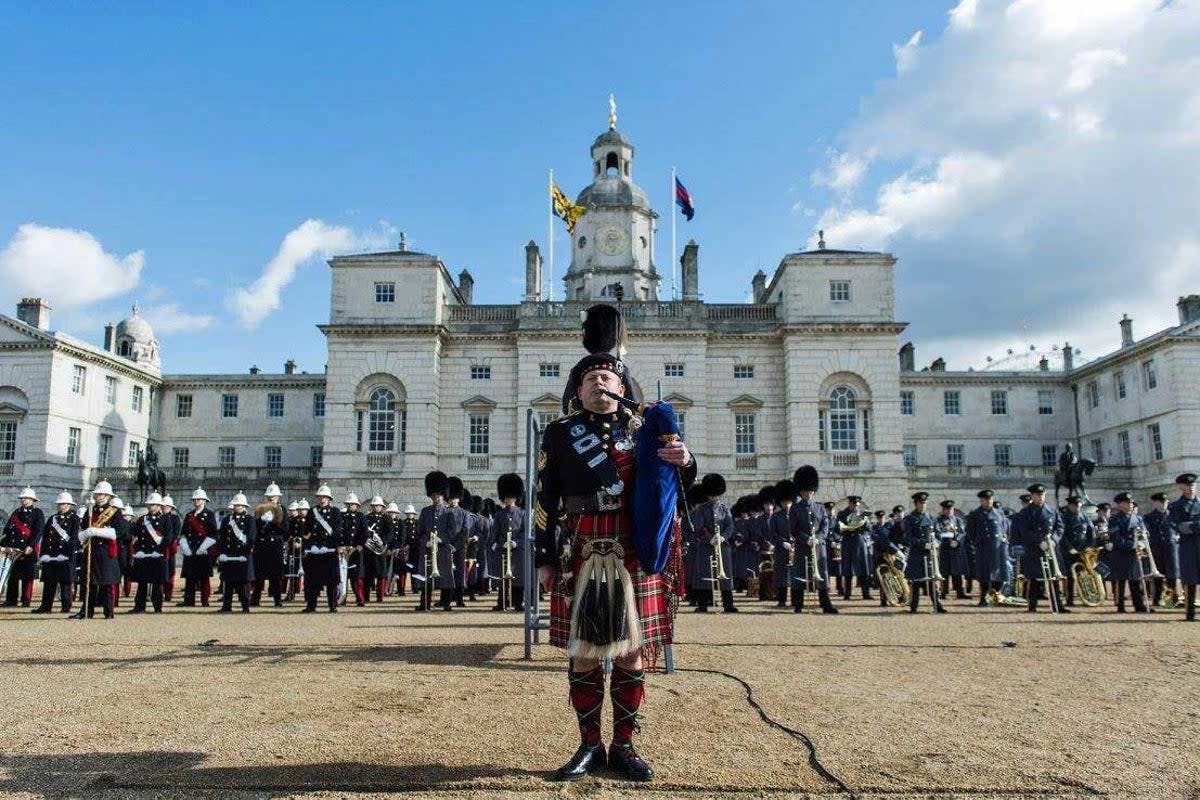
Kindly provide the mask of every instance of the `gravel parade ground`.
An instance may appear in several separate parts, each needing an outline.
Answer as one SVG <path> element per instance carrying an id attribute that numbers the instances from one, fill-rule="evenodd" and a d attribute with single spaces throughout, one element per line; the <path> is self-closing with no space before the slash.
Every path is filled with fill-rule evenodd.
<path id="1" fill-rule="evenodd" d="M 76 621 L 16 608 L 0 609 L 6 694 L 0 737 L 0 791 L 4 796 L 173 797 L 303 797 L 401 793 L 408 797 L 632 797 L 930 796 L 1200 797 L 1200 624 L 1183 624 L 1181 611 L 1118 615 L 1108 606 L 1056 617 L 1019 608 L 976 609 L 971 601 L 949 601 L 951 613 L 910 615 L 863 600 L 841 602 L 838 617 L 740 600 L 742 613 L 697 615 L 682 606 L 677 624 L 676 674 L 651 674 L 638 748 L 658 772 L 654 783 L 636 787 L 606 775 L 567 786 L 546 780 L 578 744 L 561 652 L 543 644 L 524 662 L 519 615 L 489 613 L 490 598 L 456 612 L 413 613 L 411 598 L 390 598 L 385 605 L 300 616 L 297 605 L 224 615 L 193 608 L 133 616 L 125 599 L 115 620 Z"/>

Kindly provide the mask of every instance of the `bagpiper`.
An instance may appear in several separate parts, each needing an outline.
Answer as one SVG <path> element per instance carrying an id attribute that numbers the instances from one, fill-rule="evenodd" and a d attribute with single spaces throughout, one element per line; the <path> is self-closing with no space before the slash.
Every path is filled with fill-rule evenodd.
<path id="1" fill-rule="evenodd" d="M 167 556 L 171 543 L 171 524 L 162 511 L 162 497 L 154 491 L 146 499 L 147 512 L 135 521 L 131 528 L 132 548 L 132 578 L 137 584 L 134 606 L 128 613 L 145 613 L 148 598 L 155 613 L 161 613 L 164 599 L 164 587 L 168 574 Z"/>
<path id="2" fill-rule="evenodd" d="M 839 613 L 832 603 L 830 597 L 831 564 L 826 546 L 829 535 L 830 520 L 823 505 L 815 501 L 813 495 L 819 488 L 819 475 L 816 469 L 810 465 L 803 465 L 796 470 L 793 476 L 793 484 L 799 497 L 790 508 L 790 525 L 793 542 L 800 548 L 794 560 L 799 570 L 793 569 L 793 613 L 803 613 L 805 598 L 805 589 L 816 589 L 822 612 L 826 614 Z"/>
<path id="3" fill-rule="evenodd" d="M 1172 526 L 1179 533 L 1179 577 L 1184 586 L 1186 608 L 1184 621 L 1195 621 L 1197 585 L 1200 584 L 1200 501 L 1197 497 L 1196 490 L 1197 477 L 1196 473 L 1183 473 L 1176 478 L 1175 483 L 1180 495 L 1168 506 L 1168 516 Z"/>
<path id="4" fill-rule="evenodd" d="M 211 591 L 211 580 L 213 572 L 211 549 L 217 542 L 218 526 L 215 512 L 207 507 L 208 495 L 201 486 L 192 493 L 193 508 L 186 513 L 182 522 L 182 534 L 180 538 L 180 548 L 183 558 L 181 574 L 184 580 L 184 598 L 179 606 L 192 607 L 196 606 L 196 593 L 199 588 L 201 605 L 208 608 Z"/>
<path id="5" fill-rule="evenodd" d="M 39 547 L 45 522 L 43 511 L 35 506 L 39 499 L 33 489 L 27 485 L 18 495 L 20 505 L 9 517 L 0 536 L 0 548 L 8 548 L 15 557 L 8 579 L 4 605 L 30 607 L 32 598 L 34 582 L 37 576 Z"/>
<path id="6" fill-rule="evenodd" d="M 497 481 L 497 495 L 503 505 L 492 516 L 492 549 L 497 555 L 497 574 L 500 584 L 495 611 L 503 611 L 509 607 L 523 611 L 525 588 L 528 584 L 525 541 L 526 511 L 517 504 L 525 495 L 525 483 L 519 474 L 507 473 L 500 476 Z"/>
<path id="7" fill-rule="evenodd" d="M 336 613 L 338 604 L 338 587 L 341 579 L 338 548 L 341 544 L 340 534 L 341 528 L 340 511 L 332 505 L 332 493 L 326 484 L 318 488 L 316 495 L 316 506 L 307 510 L 303 536 L 303 562 L 306 605 L 301 613 L 314 613 L 322 588 L 325 592 L 329 612 Z"/>
<path id="8" fill-rule="evenodd" d="M 104 619 L 113 619 L 116 590 L 121 580 L 119 541 L 128 538 L 126 521 L 119 508 L 111 504 L 114 497 L 111 485 L 106 481 L 99 481 L 92 492 L 93 503 L 83 521 L 83 526 L 78 535 L 83 551 L 84 578 L 85 586 L 83 605 L 76 619 L 93 618 L 97 603 L 102 607 Z"/>
<path id="9" fill-rule="evenodd" d="M 80 518 L 75 509 L 76 505 L 70 492 L 61 492 L 56 499 L 57 512 L 47 520 L 41 538 L 40 562 L 43 591 L 41 603 L 32 613 L 50 613 L 56 592 L 60 599 L 60 612 L 67 613 L 71 611 L 76 569 L 76 558 L 78 550 L 78 535 L 80 527 Z"/>
<path id="10" fill-rule="evenodd" d="M 936 524 L 933 517 L 925 511 L 929 494 L 923 491 L 912 494 L 913 510 L 906 515 L 901 523 L 904 537 L 909 549 L 905 567 L 905 576 L 911 587 L 909 605 L 909 613 L 918 613 L 921 589 L 925 589 L 937 613 L 945 613 L 946 609 L 941 602 L 937 584 L 940 579 L 940 567 L 934 570 L 940 546 L 935 532 Z"/>

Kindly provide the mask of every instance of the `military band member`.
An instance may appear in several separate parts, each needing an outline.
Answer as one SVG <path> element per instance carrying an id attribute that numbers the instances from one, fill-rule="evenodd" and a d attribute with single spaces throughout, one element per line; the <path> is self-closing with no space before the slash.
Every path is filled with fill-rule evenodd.
<path id="1" fill-rule="evenodd" d="M 467 530 L 464 540 L 463 563 L 463 588 L 469 600 L 473 602 L 477 599 L 477 594 L 480 588 L 480 579 L 481 573 L 479 556 L 483 552 L 490 529 L 490 520 L 483 515 L 483 498 L 478 495 L 470 495 L 469 503 L 464 503 L 463 507 L 467 514 Z"/>
<path id="2" fill-rule="evenodd" d="M 1196 494 L 1197 475 L 1193 473 L 1183 473 L 1176 478 L 1175 483 L 1180 495 L 1168 506 L 1168 517 L 1173 528 L 1179 534 L 1179 577 L 1184 586 L 1186 607 L 1185 621 L 1196 621 L 1196 602 L 1197 586 L 1200 582 L 1200 501 Z"/>
<path id="3" fill-rule="evenodd" d="M 842 556 L 841 537 L 835 526 L 836 518 L 836 503 L 832 501 L 825 501 L 823 505 L 826 517 L 829 522 L 829 535 L 824 545 L 829 562 L 831 591 L 841 595 L 843 586 L 842 571 Z"/>
<path id="4" fill-rule="evenodd" d="M 692 490 L 703 498 L 693 511 L 685 576 L 695 597 L 697 613 L 706 613 L 715 600 L 715 595 L 719 593 L 726 611 L 736 611 L 733 595 L 735 560 L 733 540 L 737 524 L 733 512 L 721 500 L 727 489 L 725 478 L 718 473 L 709 473 Z M 715 544 L 719 540 L 721 550 L 719 568 L 717 566 Z M 713 582 L 714 574 L 726 573 L 726 579 Z"/>
<path id="5" fill-rule="evenodd" d="M 421 509 L 416 525 L 416 547 L 411 549 L 409 566 L 414 576 L 414 589 L 420 589 L 420 599 L 416 611 L 430 611 L 434 603 L 434 590 L 449 586 L 449 590 L 453 590 L 453 568 L 447 544 L 443 540 L 444 528 L 443 517 L 448 506 L 445 499 L 449 489 L 449 477 L 443 472 L 437 470 L 427 473 L 424 479 L 425 492 L 431 503 Z M 442 569 L 442 564 L 449 564 L 449 569 Z"/>
<path id="6" fill-rule="evenodd" d="M 730 540 L 733 568 L 733 589 L 739 591 L 745 591 L 748 586 L 748 579 L 757 565 L 751 550 L 752 538 L 753 516 L 757 501 L 756 496 L 742 496 L 735 504 L 735 517 L 734 528 Z"/>
<path id="7" fill-rule="evenodd" d="M 31 613 L 47 613 L 51 612 L 56 591 L 60 599 L 60 612 L 67 613 L 71 612 L 78 546 L 78 534 L 81 522 L 76 510 L 72 495 L 66 491 L 58 495 L 56 502 L 57 512 L 48 519 L 43 529 L 39 559 L 43 589 L 41 604 Z"/>
<path id="8" fill-rule="evenodd" d="M 1027 488 L 1032 501 L 1015 515 L 1012 522 L 1012 534 L 1013 542 L 1022 546 L 1021 568 L 1028 590 L 1027 612 L 1035 613 L 1040 595 L 1045 591 L 1049 600 L 1053 593 L 1053 604 L 1062 614 L 1071 612 L 1063 603 L 1058 579 L 1046 580 L 1043 574 L 1043 555 L 1048 561 L 1057 559 L 1058 542 L 1063 526 L 1062 518 L 1057 509 L 1045 505 L 1045 487 L 1041 484 L 1034 484 Z"/>
<path id="9" fill-rule="evenodd" d="M 394 564 L 397 592 L 397 596 L 405 596 L 408 576 L 411 572 L 410 561 L 419 557 L 418 553 L 417 526 L 418 512 L 413 504 L 407 504 L 403 512 L 402 518 L 396 513 L 397 548 L 398 548 Z M 391 514 L 394 503 L 389 505 L 389 514 Z M 414 586 L 414 590 L 419 587 Z"/>
<path id="10" fill-rule="evenodd" d="M 1086 548 L 1094 546 L 1095 530 L 1090 519 L 1081 510 L 1081 500 L 1078 496 L 1072 495 L 1067 498 L 1065 511 L 1061 512 L 1063 523 L 1062 535 L 1059 541 L 1060 562 L 1066 578 L 1066 606 L 1073 606 L 1075 587 L 1073 565 L 1081 561 L 1081 553 Z"/>
<path id="11" fill-rule="evenodd" d="M 524 610 L 525 588 L 528 584 L 525 540 L 526 512 L 517 502 L 525 497 L 525 483 L 519 474 L 507 473 L 500 476 L 497 481 L 497 495 L 503 505 L 492 516 L 492 549 L 495 554 L 496 574 L 500 581 L 500 587 L 494 611 L 503 611 L 510 607 L 519 610 Z"/>
<path id="12" fill-rule="evenodd" d="M 32 601 L 33 585 L 37 575 L 40 542 L 45 522 L 43 511 L 35 506 L 39 499 L 33 489 L 27 485 L 19 494 L 19 507 L 13 511 L 4 525 L 3 533 L 0 537 L 0 548 L 10 548 L 15 557 L 9 576 L 4 605 L 29 607 Z"/>
<path id="13" fill-rule="evenodd" d="M 945 613 L 945 608 L 941 602 L 937 584 L 941 577 L 941 567 L 936 572 L 930 569 L 934 554 L 939 552 L 941 545 L 937 538 L 935 520 L 926 510 L 929 493 L 922 491 L 912 494 L 913 510 L 906 515 L 901 524 L 908 550 L 905 568 L 905 576 L 911 586 L 909 612 L 914 613 L 918 612 L 921 590 L 925 589 L 937 613 Z"/>
<path id="14" fill-rule="evenodd" d="M 303 562 L 306 605 L 301 613 L 315 613 L 319 596 L 324 588 L 329 612 L 336 613 L 338 609 L 338 589 L 341 579 L 339 560 L 339 548 L 341 544 L 341 511 L 332 505 L 332 493 L 326 484 L 317 489 L 315 506 L 306 511 L 303 538 Z"/>
<path id="15" fill-rule="evenodd" d="M 841 559 L 842 597 L 848 601 L 851 596 L 853 583 L 856 578 L 861 591 L 862 599 L 873 600 L 870 591 L 872 571 L 872 559 L 870 549 L 870 516 L 862 507 L 862 497 L 850 494 L 847 499 L 847 507 L 838 513 L 836 519 L 836 526 L 841 545 Z"/>
<path id="16" fill-rule="evenodd" d="M 182 520 L 178 512 L 171 495 L 167 494 L 162 497 L 163 514 L 167 519 L 169 534 L 169 543 L 166 556 L 167 578 L 163 588 L 164 602 L 173 602 L 176 576 L 176 558 L 180 548 L 180 540 L 182 529 Z"/>
<path id="17" fill-rule="evenodd" d="M 819 475 L 816 469 L 810 465 L 803 465 L 796 470 L 793 476 L 793 484 L 798 495 L 789 512 L 791 534 L 794 545 L 799 548 L 796 555 L 792 578 L 793 584 L 793 613 L 803 613 L 806 591 L 816 590 L 822 612 L 828 614 L 839 613 L 832 603 L 830 597 L 831 563 L 828 557 L 827 540 L 830 534 L 830 520 L 823 505 L 817 502 L 812 495 L 819 489 Z"/>
<path id="18" fill-rule="evenodd" d="M 969 568 L 966 545 L 966 532 L 963 520 L 955 511 L 955 504 L 953 500 L 946 499 L 940 503 L 941 511 L 935 519 L 935 527 L 939 543 L 939 564 L 942 572 L 941 599 L 947 599 L 952 584 L 957 599 L 967 599 L 968 595 L 964 591 L 963 579 L 968 573 Z"/>
<path id="19" fill-rule="evenodd" d="M 306 498 L 289 504 L 289 517 L 287 523 L 287 536 L 285 560 L 288 585 L 285 588 L 285 594 L 289 599 L 299 596 L 305 597 L 303 570 L 303 555 L 304 535 L 307 530 L 307 516 L 309 509 L 309 504 Z"/>
<path id="20" fill-rule="evenodd" d="M 1109 598 L 1115 598 L 1115 583 L 1112 579 L 1110 563 L 1111 557 L 1111 549 L 1104 546 L 1112 540 L 1109 533 L 1109 524 L 1112 513 L 1111 505 L 1107 502 L 1102 502 L 1096 505 L 1096 516 L 1093 521 L 1094 537 L 1095 546 L 1099 547 L 1099 552 L 1097 564 L 1099 571 L 1105 575 L 1109 586 Z"/>
<path id="21" fill-rule="evenodd" d="M 84 566 L 86 589 L 82 607 L 76 618 L 93 618 L 97 604 L 102 608 L 104 618 L 113 619 L 116 590 L 121 579 L 119 548 L 119 541 L 128 538 L 127 523 L 119 509 L 111 504 L 114 497 L 111 485 L 106 481 L 99 481 L 92 492 L 93 503 L 82 523 L 78 536 L 83 550 L 79 558 Z"/>
<path id="22" fill-rule="evenodd" d="M 633 443 L 628 437 L 631 412 L 605 392 L 626 395 L 626 365 L 608 353 L 585 356 L 570 372 L 582 410 L 548 424 L 538 457 L 536 525 L 536 559 L 541 585 L 552 591 L 550 643 L 566 649 L 570 658 L 569 691 L 582 741 L 577 751 L 557 773 L 558 780 L 579 779 L 606 762 L 626 779 L 650 781 L 654 772 L 632 746 L 645 690 L 644 655 L 653 655 L 672 641 L 673 615 L 669 596 L 678 590 L 681 534 L 677 520 L 666 520 L 669 539 L 664 570 L 652 574 L 643 566 L 633 535 L 633 497 L 637 470 L 658 470 L 656 459 L 679 468 L 683 491 L 695 481 L 696 463 L 682 440 L 675 438 L 637 464 Z M 599 730 L 605 679 L 602 659 L 612 658 L 609 692 L 613 707 L 613 742 L 606 755 Z M 640 510 L 638 521 L 659 528 L 658 508 Z M 567 545 L 567 556 L 560 561 L 555 531 L 561 526 Z M 613 576 L 611 593 L 598 587 L 603 576 Z"/>
<path id="23" fill-rule="evenodd" d="M 891 532 L 892 522 L 886 519 L 886 513 L 884 509 L 876 509 L 874 513 L 874 522 L 870 526 L 871 551 L 872 559 L 872 573 L 886 563 L 885 556 L 890 556 L 894 558 L 900 555 L 900 548 L 891 540 Z M 880 607 L 886 607 L 891 605 L 881 585 L 880 590 Z"/>
<path id="24" fill-rule="evenodd" d="M 253 589 L 250 600 L 251 606 L 259 606 L 265 588 L 273 599 L 275 607 L 282 607 L 282 587 L 284 571 L 284 551 L 287 544 L 287 533 L 285 529 L 287 518 L 280 503 L 282 494 L 277 484 L 271 483 L 264 492 L 264 500 L 254 508 L 255 534 L 253 553 Z"/>
<path id="25" fill-rule="evenodd" d="M 439 584 L 439 604 L 445 612 L 450 610 L 452 600 L 456 607 L 465 607 L 464 597 L 465 575 L 467 564 L 464 558 L 467 540 L 471 534 L 471 526 L 469 515 L 461 505 L 463 499 L 469 496 L 461 480 L 455 476 L 451 476 L 448 481 L 447 505 L 440 520 L 441 532 L 443 539 L 441 552 L 447 557 L 450 568 L 448 575 L 443 569 L 443 580 L 447 582 L 444 588 Z"/>
<path id="26" fill-rule="evenodd" d="M 371 591 L 375 592 L 376 601 L 382 603 L 387 592 L 390 579 L 392 555 L 395 549 L 394 531 L 391 518 L 386 512 L 386 504 L 381 496 L 375 495 L 369 501 L 369 510 L 364 521 L 364 538 L 361 545 L 362 575 L 365 599 L 369 602 Z"/>
<path id="27" fill-rule="evenodd" d="M 1164 589 L 1169 589 L 1174 593 L 1179 572 L 1179 537 L 1167 514 L 1166 508 L 1167 498 L 1164 492 L 1151 495 L 1152 507 L 1142 518 L 1149 534 L 1149 542 L 1155 565 L 1162 574 L 1153 578 L 1153 594 L 1152 605 L 1159 606 L 1163 605 Z"/>
<path id="28" fill-rule="evenodd" d="M 1009 540 L 1010 521 L 1003 511 L 995 505 L 993 489 L 984 489 L 977 493 L 980 505 L 968 515 L 966 521 L 966 539 L 974 543 L 976 577 L 980 585 L 980 596 L 977 606 L 987 606 L 990 597 L 992 604 L 998 604 L 1001 600 L 1000 594 L 1007 580 L 1010 567 Z"/>
<path id="29" fill-rule="evenodd" d="M 363 545 L 366 539 L 365 515 L 360 510 L 360 501 L 356 493 L 351 492 L 346 495 L 343 511 L 340 516 L 339 546 L 344 557 L 347 561 L 347 579 L 349 583 L 342 600 L 343 606 L 347 601 L 352 587 L 356 605 L 362 607 L 369 600 L 362 567 L 363 559 Z"/>
<path id="30" fill-rule="evenodd" d="M 775 597 L 774 572 L 774 546 L 771 536 L 771 520 L 777 513 L 777 501 L 774 484 L 760 488 L 757 498 L 761 512 L 755 516 L 752 528 L 753 542 L 753 551 L 756 555 L 755 564 L 759 580 L 758 600 L 767 601 Z"/>
<path id="31" fill-rule="evenodd" d="M 222 606 L 217 613 L 231 613 L 233 597 L 236 592 L 243 614 L 250 611 L 249 585 L 254 581 L 254 552 L 257 529 L 255 516 L 251 514 L 245 494 L 238 492 L 231 501 L 232 511 L 221 521 L 216 548 L 219 554 L 217 558 L 222 574 L 224 592 Z"/>
<path id="32" fill-rule="evenodd" d="M 211 579 L 213 574 L 211 549 L 216 544 L 218 529 L 215 511 L 206 507 L 209 499 L 203 488 L 197 488 L 192 495 L 193 508 L 186 513 L 182 522 L 182 534 L 180 538 L 180 551 L 183 556 L 181 574 L 184 580 L 184 598 L 179 606 L 192 607 L 196 606 L 196 593 L 199 588 L 201 606 L 208 607 L 211 590 Z"/>
<path id="33" fill-rule="evenodd" d="M 1147 607 L 1143 584 L 1143 571 L 1138 552 L 1138 529 L 1145 529 L 1141 518 L 1136 514 L 1132 497 L 1127 491 L 1114 496 L 1113 502 L 1118 506 L 1109 523 L 1110 541 L 1105 546 L 1110 556 L 1109 563 L 1115 585 L 1117 610 L 1120 614 L 1126 612 L 1125 602 L 1126 584 L 1128 584 L 1132 598 L 1135 612 L 1144 613 L 1152 610 Z"/>
<path id="34" fill-rule="evenodd" d="M 148 596 L 155 613 L 161 613 L 163 602 L 163 589 L 167 576 L 167 555 L 171 543 L 170 538 L 171 524 L 162 512 L 162 497 L 156 492 L 150 494 L 146 499 L 147 512 L 135 521 L 131 528 L 132 552 L 132 578 L 137 584 L 134 606 L 128 613 L 145 613 Z"/>
<path id="35" fill-rule="evenodd" d="M 791 528 L 791 510 L 796 494 L 794 481 L 785 478 L 775 485 L 774 490 L 779 507 L 770 518 L 769 533 L 773 556 L 773 581 L 777 608 L 786 608 L 789 602 L 789 591 L 794 591 L 792 577 L 795 570 L 795 556 L 796 550 Z"/>

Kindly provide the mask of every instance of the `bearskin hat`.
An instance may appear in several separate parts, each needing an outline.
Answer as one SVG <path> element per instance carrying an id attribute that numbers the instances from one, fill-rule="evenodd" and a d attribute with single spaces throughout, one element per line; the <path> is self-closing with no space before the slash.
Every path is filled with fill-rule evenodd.
<path id="1" fill-rule="evenodd" d="M 471 498 L 470 508 L 473 513 L 480 514 L 483 512 L 484 506 L 483 498 L 478 495 L 473 495 Z"/>
<path id="2" fill-rule="evenodd" d="M 435 494 L 445 496 L 448 488 L 448 479 L 445 473 L 440 471 L 431 471 L 424 477 L 425 492 L 427 496 L 432 496 Z"/>
<path id="3" fill-rule="evenodd" d="M 525 494 L 525 488 L 523 479 L 519 474 L 513 473 L 501 474 L 497 480 L 497 496 L 502 501 L 508 497 L 523 498 Z"/>
<path id="4" fill-rule="evenodd" d="M 483 502 L 483 513 L 490 518 L 497 508 L 495 501 L 490 498 L 486 498 Z"/>
<path id="5" fill-rule="evenodd" d="M 582 343 L 587 353 L 615 353 L 618 357 L 622 356 L 626 348 L 627 332 L 624 319 L 620 312 L 615 306 L 604 304 L 596 304 L 587 309 L 582 322 Z"/>
<path id="6" fill-rule="evenodd" d="M 795 483 L 789 479 L 783 479 L 775 484 L 776 498 L 776 503 L 781 503 L 786 500 L 790 501 L 794 499 L 796 495 Z"/>
<path id="7" fill-rule="evenodd" d="M 685 491 L 685 500 L 689 506 L 694 507 L 702 504 L 706 501 L 708 496 L 701 483 L 696 483 Z"/>
<path id="8" fill-rule="evenodd" d="M 797 492 L 806 491 L 817 491 L 819 488 L 819 475 L 816 469 L 810 465 L 803 465 L 796 470 L 793 477 L 793 481 Z"/>
<path id="9" fill-rule="evenodd" d="M 774 505 L 778 502 L 774 484 L 761 487 L 756 496 L 761 506 L 765 506 L 768 504 Z"/>
<path id="10" fill-rule="evenodd" d="M 446 499 L 461 499 L 464 494 L 464 485 L 461 479 L 455 476 L 452 476 L 447 479 L 447 488 Z"/>
<path id="11" fill-rule="evenodd" d="M 720 496 L 724 495 L 727 489 L 726 482 L 723 476 L 717 473 L 711 473 L 704 476 L 701 481 L 701 485 L 704 493 L 708 496 Z"/>

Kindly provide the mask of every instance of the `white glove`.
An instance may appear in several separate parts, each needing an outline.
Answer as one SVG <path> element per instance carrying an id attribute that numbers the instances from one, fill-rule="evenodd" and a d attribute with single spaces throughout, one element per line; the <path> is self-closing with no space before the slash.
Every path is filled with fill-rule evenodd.
<path id="1" fill-rule="evenodd" d="M 260 517 L 263 522 L 270 522 L 274 520 L 274 516 L 273 512 L 268 510 Z"/>
<path id="2" fill-rule="evenodd" d="M 790 552 L 794 549 L 794 545 L 790 542 L 783 542 L 782 545 L 784 549 Z"/>
<path id="3" fill-rule="evenodd" d="M 1069 550 L 1069 554 L 1072 555 L 1076 555 L 1078 554 L 1078 550 L 1073 548 Z"/>
<path id="4" fill-rule="evenodd" d="M 1039 542 L 1039 546 L 1042 551 L 1048 551 L 1049 549 L 1049 544 L 1045 541 Z"/>
<path id="5" fill-rule="evenodd" d="M 148 555 L 141 551 L 138 551 L 133 554 L 134 560 L 146 558 Z"/>
<path id="6" fill-rule="evenodd" d="M 959 542 L 956 540 L 950 540 L 950 545 L 951 549 L 959 547 Z"/>
<path id="7" fill-rule="evenodd" d="M 1105 550 L 1108 551 L 1112 551 L 1114 548 L 1114 544 L 1111 542 L 1109 542 L 1104 545 Z"/>
<path id="8" fill-rule="evenodd" d="M 222 554 L 218 555 L 217 560 L 220 563 L 226 563 L 229 559 L 226 554 L 222 553 Z"/>
<path id="9" fill-rule="evenodd" d="M 78 538 L 81 544 L 85 543 L 89 539 L 91 538 L 92 534 L 91 529 L 82 529 L 78 534 Z"/>
<path id="10" fill-rule="evenodd" d="M 807 541 L 808 547 L 813 547 L 817 545 L 818 539 L 814 536 L 810 536 Z"/>
<path id="11" fill-rule="evenodd" d="M 48 555 L 43 555 L 37 560 L 41 563 L 46 563 L 50 561 L 51 557 Z"/>
<path id="12" fill-rule="evenodd" d="M 193 555 L 190 546 L 186 540 L 180 540 L 180 552 L 186 557 L 190 557 Z"/>

